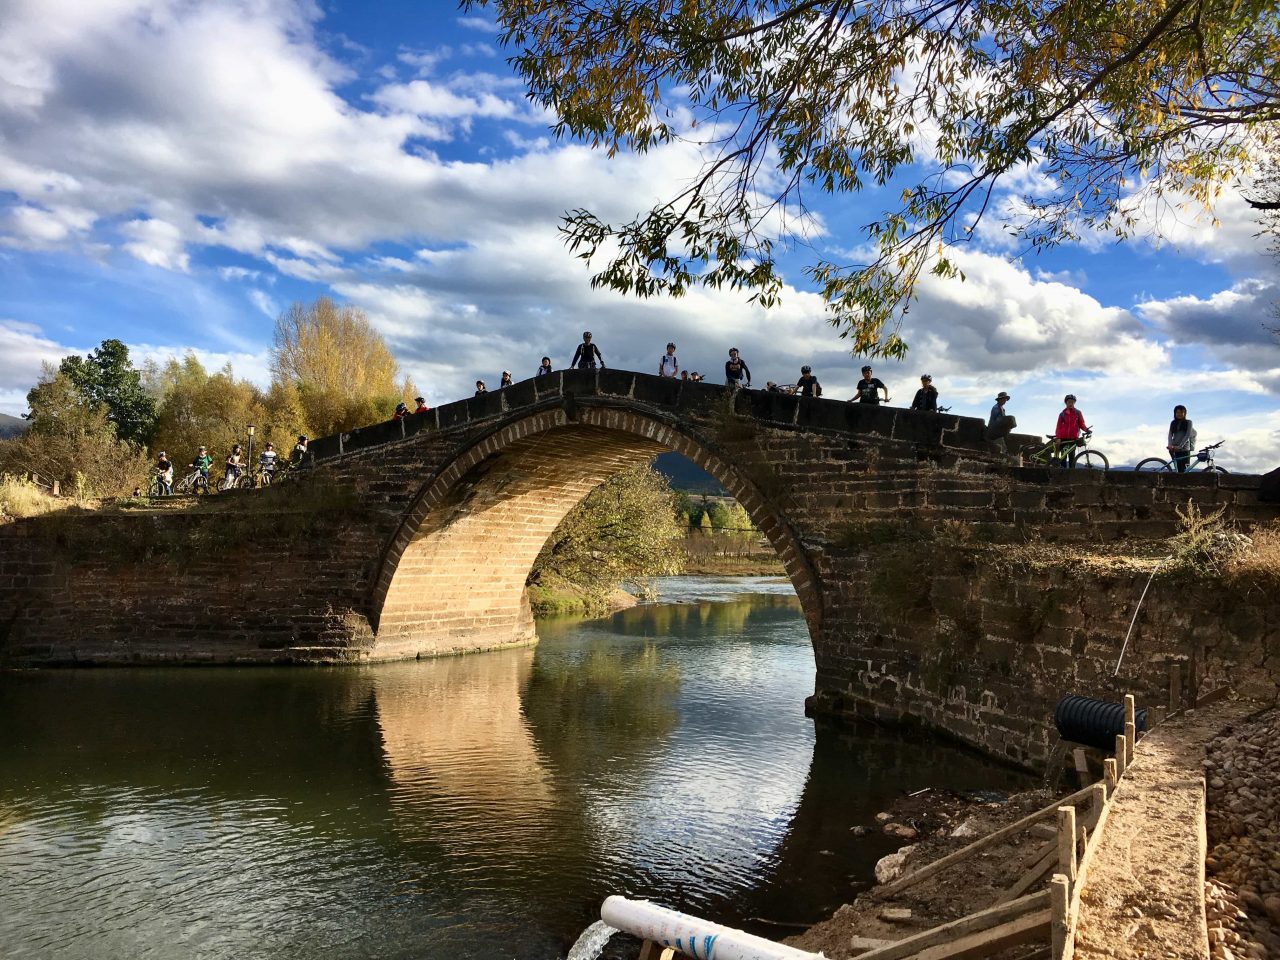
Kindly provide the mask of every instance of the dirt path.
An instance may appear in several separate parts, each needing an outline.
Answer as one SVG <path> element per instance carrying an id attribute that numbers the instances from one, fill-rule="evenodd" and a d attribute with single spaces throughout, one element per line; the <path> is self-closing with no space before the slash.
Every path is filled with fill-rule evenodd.
<path id="1" fill-rule="evenodd" d="M 1219 730 L 1258 709 L 1254 703 L 1226 701 L 1163 723 L 1140 741 L 1135 762 L 1127 771 L 1114 797 L 1106 827 L 1082 892 L 1075 955 L 1080 958 L 1206 960 L 1210 956 L 1204 909 L 1205 808 L 1204 777 L 1205 746 Z"/>

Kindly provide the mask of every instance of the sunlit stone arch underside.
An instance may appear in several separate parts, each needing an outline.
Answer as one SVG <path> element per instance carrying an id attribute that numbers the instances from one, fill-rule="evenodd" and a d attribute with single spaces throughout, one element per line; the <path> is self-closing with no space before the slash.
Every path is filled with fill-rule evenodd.
<path id="1" fill-rule="evenodd" d="M 740 502 L 777 551 L 800 599 L 811 633 L 821 628 L 821 603 L 814 574 L 793 530 L 743 472 L 682 430 L 637 412 L 585 407 L 571 421 L 564 408 L 544 411 L 510 422 L 467 448 L 419 492 L 388 548 L 370 598 L 370 622 L 377 638 L 374 657 L 404 658 L 456 647 L 497 646 L 534 640 L 535 632 L 524 583 L 538 554 L 563 517 L 593 489 L 617 473 L 667 451 L 680 452 L 707 470 Z"/>

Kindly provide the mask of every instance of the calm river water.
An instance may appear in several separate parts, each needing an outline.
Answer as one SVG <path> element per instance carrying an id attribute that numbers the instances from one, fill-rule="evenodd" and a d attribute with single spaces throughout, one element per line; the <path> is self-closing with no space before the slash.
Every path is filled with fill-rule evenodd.
<path id="1" fill-rule="evenodd" d="M 878 835 L 858 839 L 852 832 L 902 792 L 929 786 L 1013 788 L 1024 780 L 943 742 L 876 731 L 816 727 L 801 711 L 813 685 L 814 659 L 796 599 L 784 582 L 671 578 L 663 584 L 663 600 L 595 621 L 546 621 L 536 648 L 366 668 L 130 670 L 0 674 L 0 957 L 70 960 L 352 958 L 560 958 L 610 892 L 650 898 L 779 937 L 791 931 L 759 921 L 812 922 L 840 903 L 893 845 Z"/>

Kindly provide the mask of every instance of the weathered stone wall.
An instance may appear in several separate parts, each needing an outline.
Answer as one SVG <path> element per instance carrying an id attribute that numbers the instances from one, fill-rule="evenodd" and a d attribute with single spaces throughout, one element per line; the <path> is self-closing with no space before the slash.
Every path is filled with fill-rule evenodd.
<path id="1" fill-rule="evenodd" d="M 1189 499 L 1206 508 L 1222 505 L 1244 526 L 1278 514 L 1256 500 L 1257 478 L 1053 471 L 1007 466 L 986 449 L 979 420 L 682 383 L 608 370 L 561 374 L 313 445 L 314 461 L 291 484 L 186 513 L 44 518 L 0 527 L 0 646 L 11 663 L 183 661 L 355 661 L 425 656 L 527 642 L 534 636 L 523 583 L 537 552 L 563 515 L 605 477 L 664 449 L 682 452 L 718 478 L 775 545 L 801 601 L 815 649 L 818 702 L 828 709 L 918 718 L 1014 759 L 1029 761 L 1044 753 L 1043 722 L 1052 699 L 1095 683 L 1123 616 L 1127 585 L 1085 590 L 1059 607 L 1090 627 L 1038 619 L 1046 595 L 1044 573 L 967 569 L 882 551 L 913 536 L 934 551 L 960 556 L 965 552 L 935 539 L 946 524 L 977 541 L 1047 540 L 1079 544 L 1166 537 L 1174 531 L 1177 508 Z M 1175 634 L 1163 640 L 1189 658 L 1195 645 Z"/>

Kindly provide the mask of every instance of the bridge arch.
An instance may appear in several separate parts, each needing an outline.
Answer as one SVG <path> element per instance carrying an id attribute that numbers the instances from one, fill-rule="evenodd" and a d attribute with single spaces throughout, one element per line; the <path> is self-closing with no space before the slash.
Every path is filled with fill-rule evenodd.
<path id="1" fill-rule="evenodd" d="M 385 550 L 368 599 L 369 620 L 376 638 L 372 656 L 376 659 L 396 659 L 533 641 L 535 630 L 524 583 L 541 548 L 568 511 L 608 477 L 666 450 L 683 454 L 715 477 L 741 504 L 778 553 L 798 595 L 812 639 L 816 644 L 823 619 L 819 582 L 797 534 L 731 455 L 677 421 L 626 409 L 580 405 L 531 412 L 499 426 L 466 447 L 422 485 Z"/>

